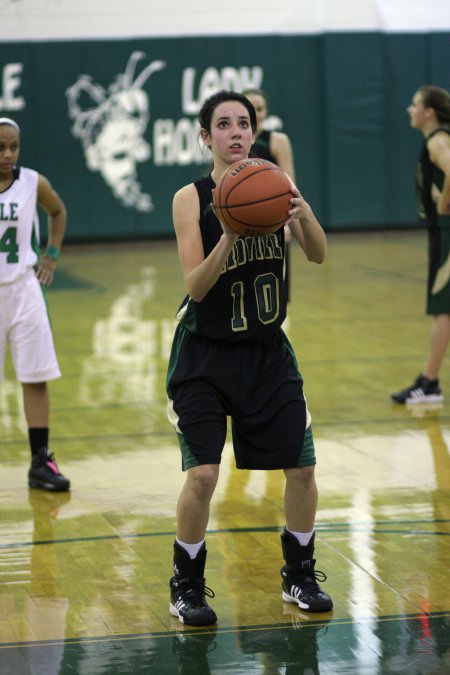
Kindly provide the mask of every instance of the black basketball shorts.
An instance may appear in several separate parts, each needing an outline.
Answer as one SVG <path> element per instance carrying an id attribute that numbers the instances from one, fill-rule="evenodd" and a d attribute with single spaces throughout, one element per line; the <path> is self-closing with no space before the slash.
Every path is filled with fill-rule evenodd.
<path id="1" fill-rule="evenodd" d="M 280 329 L 263 341 L 239 342 L 216 341 L 190 332 L 179 324 L 174 337 L 167 375 L 168 416 L 177 433 L 182 455 L 182 469 L 186 470 L 199 465 L 220 463 L 227 432 L 227 416 L 231 417 L 233 445 L 237 469 L 282 469 L 312 465 L 316 463 L 314 444 L 306 402 L 303 393 L 303 383 L 293 350 L 284 332 Z"/>
<path id="2" fill-rule="evenodd" d="M 450 217 L 442 216 L 438 219 L 439 226 L 434 228 L 430 228 L 428 232 L 429 236 L 429 256 L 426 312 L 430 315 L 450 314 Z"/>

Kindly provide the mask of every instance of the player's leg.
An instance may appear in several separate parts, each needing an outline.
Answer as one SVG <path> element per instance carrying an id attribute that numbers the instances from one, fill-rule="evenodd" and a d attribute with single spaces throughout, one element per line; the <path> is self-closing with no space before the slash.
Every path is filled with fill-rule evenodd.
<path id="1" fill-rule="evenodd" d="M 419 374 L 415 381 L 408 387 L 391 395 L 392 400 L 398 403 L 409 405 L 424 403 L 438 403 L 442 402 L 444 398 L 439 381 L 439 374 L 450 340 L 450 314 L 438 314 L 433 316 L 428 353 L 423 372 Z"/>
<path id="2" fill-rule="evenodd" d="M 410 386 L 391 395 L 392 400 L 397 403 L 409 405 L 424 403 L 436 404 L 442 402 L 444 398 L 439 382 L 439 374 L 450 339 L 450 282 L 449 271 L 450 249 L 450 232 L 445 222 L 441 228 L 428 228 L 429 244 L 429 252 L 426 311 L 433 319 L 426 362 L 423 371 Z"/>
<path id="3" fill-rule="evenodd" d="M 177 509 L 177 538 L 189 544 L 194 544 L 203 541 L 209 517 L 210 502 L 219 477 L 219 464 L 214 465 L 202 465 L 193 467 L 187 471 L 186 480 L 178 500 Z"/>
<path id="4" fill-rule="evenodd" d="M 433 317 L 430 339 L 428 355 L 424 371 L 424 375 L 431 381 L 438 380 L 439 373 L 450 341 L 450 314 L 441 314 Z"/>
<path id="5" fill-rule="evenodd" d="M 193 625 L 207 625 L 217 622 L 216 614 L 206 603 L 206 596 L 213 597 L 213 592 L 206 586 L 204 577 L 206 558 L 205 534 L 209 516 L 210 502 L 218 479 L 221 456 L 226 436 L 226 416 L 221 398 L 215 386 L 211 386 L 208 376 L 220 368 L 221 360 L 216 354 L 214 345 L 205 344 L 204 339 L 188 332 L 179 326 L 174 342 L 169 363 L 167 386 L 169 420 L 176 430 L 182 457 L 182 469 L 187 472 L 185 483 L 179 497 L 177 508 L 177 534 L 173 550 L 173 575 L 170 581 L 170 612 L 184 624 Z"/>
<path id="6" fill-rule="evenodd" d="M 318 496 L 315 474 L 315 462 L 314 447 L 311 429 L 308 428 L 305 435 L 304 447 L 301 454 L 301 460 L 305 465 L 300 467 L 286 469 L 285 505 L 286 527 L 281 536 L 281 543 L 285 564 L 281 570 L 282 582 L 282 596 L 285 601 L 295 603 L 305 611 L 315 612 L 330 611 L 333 606 L 330 596 L 320 588 L 318 581 L 325 581 L 326 575 L 322 572 L 315 570 L 314 547 L 315 536 L 314 527 Z"/>
<path id="7" fill-rule="evenodd" d="M 31 465 L 28 474 L 28 482 L 30 487 L 53 491 L 67 491 L 70 487 L 70 481 L 60 472 L 54 456 L 48 448 L 49 432 L 49 399 L 48 386 L 46 382 L 36 383 L 26 383 L 22 383 L 24 408 L 28 429 L 29 440 L 32 457 Z"/>
<path id="8" fill-rule="evenodd" d="M 49 424 L 49 397 L 48 386 L 46 382 L 35 382 L 31 383 L 22 383 L 24 410 L 27 423 L 29 428 L 48 428 Z"/>
<path id="9" fill-rule="evenodd" d="M 30 487 L 39 488 L 54 491 L 63 491 L 69 489 L 70 481 L 59 472 L 54 456 L 48 448 L 49 432 L 49 398 L 47 381 L 59 378 L 61 374 L 58 365 L 46 304 L 39 283 L 34 274 L 30 273 L 20 283 L 14 284 L 14 315 L 11 322 L 10 338 L 11 354 L 17 377 L 22 386 L 25 415 L 29 431 L 29 438 L 32 460 L 28 475 Z"/>
<path id="10" fill-rule="evenodd" d="M 214 593 L 205 584 L 204 574 L 207 554 L 205 542 L 205 536 L 209 515 L 210 503 L 219 475 L 219 464 L 215 465 L 202 465 L 188 469 L 186 480 L 178 501 L 177 510 L 177 535 L 174 545 L 174 575 L 170 581 L 171 595 L 170 612 L 183 623 L 190 625 L 207 625 L 217 622 L 217 617 L 213 609 L 207 605 L 205 596 L 214 597 Z"/>
<path id="11" fill-rule="evenodd" d="M 315 521 L 318 499 L 318 491 L 315 476 L 315 465 L 298 468 L 294 468 L 285 470 L 286 480 L 284 498 L 284 503 L 286 522 L 287 528 L 292 531 L 305 532 L 309 532 L 313 530 Z"/>
<path id="12" fill-rule="evenodd" d="M 252 388 L 252 396 L 242 387 L 246 400 L 245 413 L 233 418 L 233 441 L 237 467 L 249 469 L 284 469 L 286 482 L 284 503 L 287 529 L 283 532 L 281 540 L 285 565 L 281 571 L 283 579 L 283 599 L 298 603 L 300 607 L 308 611 L 329 611 L 333 606 L 329 596 L 320 589 L 316 579 L 323 574 L 314 571 L 314 525 L 318 498 L 314 470 L 316 459 L 309 413 L 303 391 L 303 380 L 299 372 L 293 350 L 286 336 L 281 332 L 260 345 L 252 347 L 252 353 L 247 355 L 245 362 L 248 371 L 255 374 L 256 380 L 261 382 L 261 386 Z M 258 349 L 263 353 L 258 361 Z"/>

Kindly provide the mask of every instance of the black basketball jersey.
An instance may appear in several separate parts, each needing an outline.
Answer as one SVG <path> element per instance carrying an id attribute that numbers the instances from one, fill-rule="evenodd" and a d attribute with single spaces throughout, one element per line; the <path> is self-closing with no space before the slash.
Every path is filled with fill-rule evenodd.
<path id="1" fill-rule="evenodd" d="M 177 318 L 189 331 L 200 334 L 213 339 L 230 341 L 263 339 L 280 327 L 286 316 L 286 294 L 283 280 L 285 244 L 284 239 L 284 227 L 275 233 L 252 237 L 239 237 L 232 250 L 219 278 L 201 302 L 196 302 L 187 295 L 178 311 Z M 200 226 L 205 259 L 217 244 L 223 232 L 222 228 L 211 207 L 212 194 L 215 184 L 210 175 L 193 182 L 199 195 L 200 209 Z"/>
<path id="2" fill-rule="evenodd" d="M 250 150 L 250 157 L 256 157 L 261 158 L 276 164 L 275 159 L 271 153 L 270 148 L 270 137 L 272 132 L 268 130 L 263 130 L 258 136 L 255 141 Z"/>
<path id="3" fill-rule="evenodd" d="M 450 135 L 450 130 L 444 127 L 440 127 L 431 133 L 424 141 L 417 165 L 416 176 L 417 211 L 420 219 L 427 221 L 429 226 L 436 226 L 438 217 L 436 204 L 432 198 L 432 185 L 435 184 L 438 189 L 442 190 L 445 177 L 443 171 L 432 162 L 429 154 L 428 145 L 428 141 L 438 132 L 443 131 Z"/>

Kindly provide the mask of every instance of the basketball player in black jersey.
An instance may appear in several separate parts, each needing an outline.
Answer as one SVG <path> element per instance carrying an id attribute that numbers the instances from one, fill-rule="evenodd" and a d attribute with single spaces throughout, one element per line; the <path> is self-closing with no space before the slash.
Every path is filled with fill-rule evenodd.
<path id="1" fill-rule="evenodd" d="M 417 90 L 408 109 L 412 127 L 421 130 L 425 138 L 417 166 L 416 177 L 417 207 L 419 218 L 428 231 L 429 244 L 428 253 L 427 314 L 432 315 L 432 326 L 427 358 L 423 370 L 411 386 L 390 396 L 397 403 L 411 405 L 426 403 L 439 404 L 444 399 L 439 382 L 439 375 L 450 340 L 450 127 L 450 93 L 436 86 L 424 85 Z"/>
<path id="2" fill-rule="evenodd" d="M 256 237 L 240 237 L 218 219 L 211 205 L 215 181 L 229 165 L 248 156 L 256 128 L 255 109 L 247 98 L 235 92 L 221 91 L 206 100 L 199 113 L 201 139 L 212 155 L 212 173 L 184 187 L 174 197 L 173 214 L 179 254 L 187 295 L 178 312 L 179 323 L 174 337 L 167 375 L 168 416 L 177 431 L 186 479 L 177 506 L 177 533 L 174 545 L 174 574 L 170 581 L 171 596 L 170 612 L 186 625 L 203 625 L 216 623 L 217 616 L 204 597 L 214 595 L 205 584 L 204 572 L 206 559 L 205 536 L 209 515 L 209 505 L 217 483 L 222 452 L 226 437 L 227 417 L 231 418 L 233 444 L 237 467 L 241 469 L 283 469 L 286 477 L 285 498 L 286 528 L 280 536 L 285 564 L 281 571 L 283 600 L 297 604 L 304 611 L 319 612 L 332 610 L 332 599 L 318 586 L 317 577 L 324 574 L 314 570 L 314 524 L 317 505 L 317 489 L 314 472 L 316 462 L 309 414 L 303 392 L 303 383 L 292 348 L 281 327 L 286 315 L 286 296 L 283 281 L 284 249 L 284 227 L 275 233 Z M 312 211 L 292 182 L 292 207 L 286 214 L 286 221 L 309 261 L 321 263 L 326 255 L 326 236 Z"/>
<path id="3" fill-rule="evenodd" d="M 250 151 L 250 156 L 254 155 L 272 162 L 276 164 L 291 177 L 295 184 L 295 173 L 292 146 L 289 138 L 286 133 L 282 132 L 265 129 L 264 124 L 268 114 L 268 96 L 262 89 L 247 89 L 242 92 L 251 102 L 255 108 L 257 123 L 255 139 Z"/>

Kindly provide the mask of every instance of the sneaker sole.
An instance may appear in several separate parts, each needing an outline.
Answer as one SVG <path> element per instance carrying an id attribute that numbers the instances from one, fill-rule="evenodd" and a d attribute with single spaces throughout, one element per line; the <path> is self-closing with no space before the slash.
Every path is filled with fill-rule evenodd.
<path id="1" fill-rule="evenodd" d="M 62 492 L 70 490 L 70 483 L 66 486 L 56 486 L 50 483 L 44 483 L 40 481 L 33 480 L 29 480 L 28 483 L 29 487 L 35 489 L 40 489 L 53 492 Z"/>
<path id="2" fill-rule="evenodd" d="M 306 611 L 310 610 L 309 609 L 309 605 L 307 605 L 289 595 L 283 591 L 282 592 L 282 597 L 283 601 L 294 604 L 296 604 L 302 609 Z"/>
<path id="3" fill-rule="evenodd" d="M 180 622 L 184 624 L 184 621 L 182 615 L 181 617 L 178 611 L 174 605 L 170 604 L 169 608 L 170 614 L 178 618 Z"/>
<path id="4" fill-rule="evenodd" d="M 172 603 L 169 604 L 169 610 L 170 614 L 178 618 L 181 623 L 185 625 L 200 626 L 212 625 L 217 623 L 217 615 L 212 616 L 210 621 L 190 621 L 186 622 L 183 617 Z"/>
<path id="5" fill-rule="evenodd" d="M 320 612 L 331 611 L 333 607 L 333 603 L 326 603 L 326 606 L 312 608 L 299 600 L 282 591 L 282 597 L 283 601 L 294 604 L 298 605 L 298 607 L 304 611 L 317 613 Z"/>
<path id="6" fill-rule="evenodd" d="M 406 399 L 405 404 L 408 405 L 417 405 L 433 403 L 441 403 L 445 400 L 443 395 L 432 395 L 421 398 L 410 398 Z"/>

